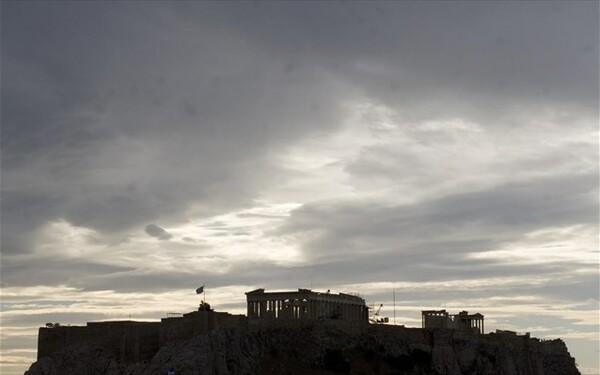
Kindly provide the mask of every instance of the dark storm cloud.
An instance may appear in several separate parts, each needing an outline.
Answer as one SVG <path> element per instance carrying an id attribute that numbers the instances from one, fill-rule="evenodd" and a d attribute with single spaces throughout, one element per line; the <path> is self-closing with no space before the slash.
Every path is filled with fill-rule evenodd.
<path id="1" fill-rule="evenodd" d="M 323 64 L 333 71 L 359 84 L 372 95 L 409 101 L 431 98 L 432 88 L 451 91 L 456 95 L 477 99 L 481 94 L 509 100 L 508 95 L 518 100 L 549 100 L 579 104 L 585 103 L 591 108 L 596 108 L 598 67 L 597 52 L 598 39 L 597 4 L 584 3 L 570 4 L 544 2 L 530 3 L 417 2 L 391 3 L 324 3 L 314 7 L 306 7 L 300 2 L 282 4 L 246 4 L 236 7 L 218 6 L 210 10 L 211 16 L 228 25 L 234 20 L 236 26 L 276 52 L 278 56 L 289 61 L 287 66 L 299 68 L 312 64 Z M 186 17 L 200 17 L 201 9 L 186 9 Z"/>
<path id="2" fill-rule="evenodd" d="M 42 194 L 29 193 L 16 191 L 2 191 L 2 198 L 1 202 L 2 214 L 2 254 L 28 252 L 30 248 L 35 242 L 35 231 L 40 225 L 44 224 L 46 218 L 52 215 L 52 213 L 57 211 L 57 206 L 61 203 L 53 197 Z"/>
<path id="3" fill-rule="evenodd" d="M 39 227 L 39 223 L 61 217 L 76 225 L 116 233 L 163 216 L 175 221 L 190 203 L 201 203 L 207 215 L 247 203 L 262 187 L 266 177 L 284 172 L 270 169 L 264 155 L 280 150 L 288 142 L 338 126 L 335 81 L 344 82 L 359 91 L 392 104 L 402 101 L 417 114 L 454 111 L 450 106 L 439 106 L 447 91 L 452 93 L 454 105 L 492 95 L 494 108 L 514 99 L 536 102 L 596 103 L 597 41 L 594 3 L 560 4 L 413 4 L 341 4 L 325 3 L 307 8 L 298 3 L 274 4 L 156 4 L 150 5 L 86 3 L 6 4 L 3 14 L 3 192 L 39 197 L 59 203 L 38 213 L 35 220 L 13 222 L 12 216 L 2 215 L 3 225 L 14 230 L 6 231 L 8 251 L 26 250 L 15 236 Z M 32 210 L 32 203 L 20 200 L 24 211 Z"/>
<path id="4" fill-rule="evenodd" d="M 145 233 L 152 237 L 156 238 L 160 240 L 169 240 L 174 236 L 168 232 L 164 229 L 157 225 L 153 224 L 148 224 L 150 225 L 146 225 L 144 229 Z"/>
<path id="5" fill-rule="evenodd" d="M 128 5 L 54 3 L 50 4 L 8 4 L 3 13 L 3 131 L 2 144 L 3 166 L 3 192 L 33 197 L 57 203 L 37 212 L 35 220 L 13 222 L 12 215 L 2 215 L 3 227 L 14 229 L 3 232 L 9 252 L 26 251 L 30 245 L 24 245 L 16 237 L 25 232 L 33 232 L 43 223 L 61 218 L 73 224 L 98 230 L 105 236 L 122 233 L 152 219 L 181 220 L 181 213 L 194 203 L 201 207 L 197 213 L 210 215 L 247 204 L 270 178 L 283 172 L 264 158 L 270 153 L 277 153 L 285 144 L 312 133 L 337 126 L 333 118 L 337 106 L 335 80 L 322 78 L 318 69 L 308 68 L 290 80 L 282 62 L 255 48 L 236 29 L 222 30 L 200 20 L 187 22 L 161 4 L 140 8 Z M 20 205 L 16 210 L 32 211 L 34 203 L 27 200 L 7 202 L 3 198 L 3 205 Z"/>

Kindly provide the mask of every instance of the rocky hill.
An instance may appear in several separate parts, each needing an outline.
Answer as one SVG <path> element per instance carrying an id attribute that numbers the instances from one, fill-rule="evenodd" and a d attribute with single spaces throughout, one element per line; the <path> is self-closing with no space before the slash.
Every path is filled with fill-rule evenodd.
<path id="1" fill-rule="evenodd" d="M 120 363 L 109 350 L 92 343 L 68 347 L 53 355 L 41 358 L 27 371 L 25 375 L 94 375 L 99 374 L 122 375 L 162 374 L 172 365 L 178 375 L 207 374 L 263 374 L 267 375 L 294 374 L 391 374 L 420 375 L 570 375 L 580 374 L 563 341 L 559 340 L 542 341 L 534 338 L 506 333 L 475 335 L 457 331 L 420 329 L 384 326 L 371 326 L 366 329 L 350 332 L 338 329 L 318 327 L 290 328 L 269 328 L 252 330 L 220 329 L 184 341 L 172 342 L 162 347 L 149 361 L 134 363 Z"/>

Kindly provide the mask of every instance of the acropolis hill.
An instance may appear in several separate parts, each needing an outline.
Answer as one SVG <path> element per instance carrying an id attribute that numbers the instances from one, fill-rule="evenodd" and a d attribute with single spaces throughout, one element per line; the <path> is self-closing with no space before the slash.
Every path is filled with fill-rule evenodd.
<path id="1" fill-rule="evenodd" d="M 247 292 L 247 316 L 214 311 L 204 301 L 198 310 L 181 316 L 164 318 L 159 322 L 113 321 L 89 323 L 85 326 L 50 325 L 39 329 L 38 346 L 38 361 L 27 371 L 27 375 L 50 374 L 73 375 L 96 374 L 165 374 L 170 368 L 177 374 L 331 374 L 338 373 L 361 374 L 417 374 L 562 375 L 579 374 L 574 362 L 562 340 L 541 340 L 507 331 L 484 334 L 484 315 L 464 312 L 452 315 L 444 310 L 422 311 L 422 328 L 408 328 L 401 326 L 382 324 L 383 320 L 369 318 L 369 310 L 363 298 L 343 293 L 317 292 L 307 289 L 290 292 L 265 292 L 264 288 Z"/>

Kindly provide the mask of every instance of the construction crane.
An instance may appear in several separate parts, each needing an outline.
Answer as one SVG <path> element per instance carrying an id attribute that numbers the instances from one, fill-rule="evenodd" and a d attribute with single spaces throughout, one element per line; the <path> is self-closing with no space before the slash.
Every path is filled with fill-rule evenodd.
<path id="1" fill-rule="evenodd" d="M 379 315 L 383 306 L 383 304 L 380 304 L 378 308 L 375 313 L 374 313 L 372 318 L 369 319 L 370 323 L 375 324 L 382 324 L 390 322 L 388 317 L 381 317 L 380 319 Z"/>

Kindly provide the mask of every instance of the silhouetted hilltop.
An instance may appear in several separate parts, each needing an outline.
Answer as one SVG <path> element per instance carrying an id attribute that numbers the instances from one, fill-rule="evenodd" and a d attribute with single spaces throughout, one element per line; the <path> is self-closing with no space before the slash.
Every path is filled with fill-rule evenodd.
<path id="1" fill-rule="evenodd" d="M 207 374 L 334 374 L 338 373 L 367 374 L 443 375 L 571 375 L 580 374 L 562 339 L 540 340 L 507 332 L 478 335 L 448 329 L 422 329 L 393 326 L 372 325 L 353 329 L 341 329 L 337 327 L 313 325 L 301 327 L 258 327 L 253 329 L 233 328 L 217 328 L 207 333 L 186 339 L 167 342 L 149 360 L 136 362 L 123 362 L 113 351 L 95 343 L 81 343 L 69 346 L 42 358 L 32 365 L 26 375 L 74 375 L 99 374 L 122 375 L 164 374 L 171 365 L 178 375 Z"/>

